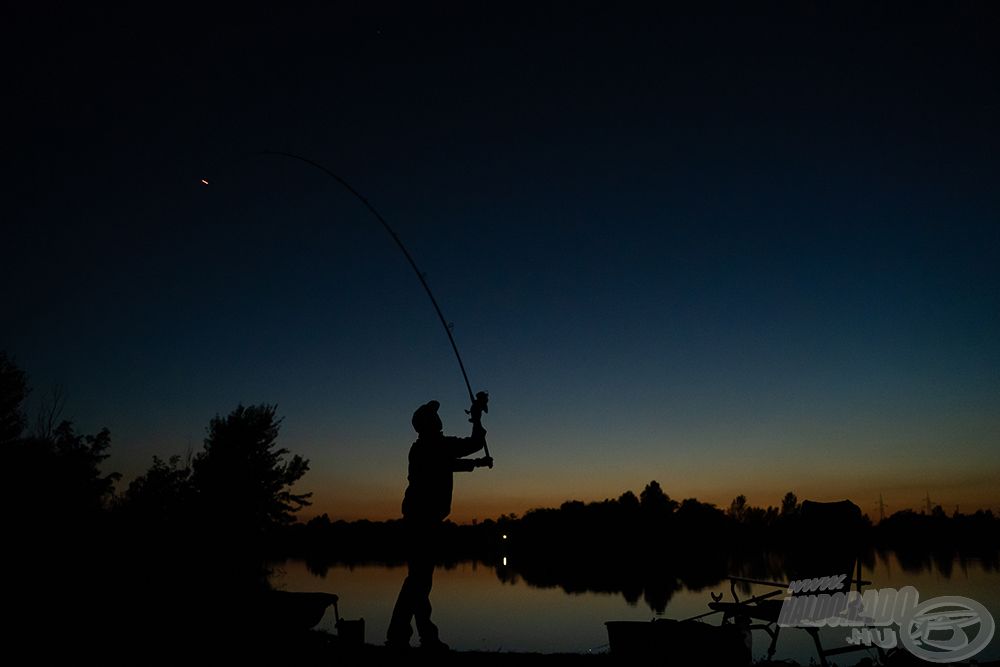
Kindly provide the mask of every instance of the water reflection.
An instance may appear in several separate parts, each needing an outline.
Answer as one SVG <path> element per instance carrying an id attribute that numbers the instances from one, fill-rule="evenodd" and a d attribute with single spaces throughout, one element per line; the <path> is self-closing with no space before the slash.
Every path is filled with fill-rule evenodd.
<path id="1" fill-rule="evenodd" d="M 711 593 L 729 593 L 728 574 L 775 581 L 787 581 L 787 557 L 777 553 L 758 554 L 708 559 L 686 566 L 676 562 L 657 571 L 644 566 L 623 570 L 603 569 L 590 563 L 539 564 L 508 556 L 506 566 L 501 555 L 495 563 L 469 561 L 439 566 L 435 574 L 434 613 L 444 639 L 456 649 L 558 652 L 582 652 L 607 644 L 604 620 L 647 620 L 655 615 L 684 619 L 707 612 Z M 862 554 L 862 573 L 874 588 L 913 585 L 923 600 L 942 595 L 958 595 L 978 600 L 1000 620 L 1000 554 L 945 557 L 938 554 L 897 553 L 872 549 Z M 396 594 L 407 570 L 398 564 L 347 565 L 328 563 L 324 566 L 293 559 L 280 564 L 273 582 L 287 590 L 329 591 L 340 595 L 342 613 L 351 618 L 365 617 L 368 642 L 381 643 Z M 806 633 L 783 633 L 775 658 L 808 662 L 816 653 Z M 1000 658 L 996 639 L 978 658 L 982 661 Z M 754 637 L 754 656 L 759 658 L 767 647 L 763 637 Z M 755 586 L 744 583 L 740 594 L 754 595 Z M 323 619 L 321 626 L 332 631 L 333 617 Z"/>

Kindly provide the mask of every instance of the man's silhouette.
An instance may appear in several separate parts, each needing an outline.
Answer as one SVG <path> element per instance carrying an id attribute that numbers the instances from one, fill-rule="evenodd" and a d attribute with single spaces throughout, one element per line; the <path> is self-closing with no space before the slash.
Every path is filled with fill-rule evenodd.
<path id="1" fill-rule="evenodd" d="M 440 403 L 431 401 L 417 408 L 412 417 L 412 424 L 418 435 L 409 452 L 408 486 L 401 504 L 407 543 L 408 574 L 398 596 L 387 633 L 387 645 L 394 647 L 408 646 L 412 634 L 411 619 L 415 618 L 422 647 L 442 649 L 449 648 L 439 639 L 437 627 L 430 621 L 431 609 L 429 598 L 435 561 L 435 551 L 444 519 L 450 514 L 453 486 L 453 473 L 492 465 L 492 458 L 465 459 L 461 458 L 484 448 L 486 431 L 481 424 L 482 407 L 477 403 L 471 411 L 473 427 L 471 436 L 467 438 L 444 436 L 438 412 Z"/>

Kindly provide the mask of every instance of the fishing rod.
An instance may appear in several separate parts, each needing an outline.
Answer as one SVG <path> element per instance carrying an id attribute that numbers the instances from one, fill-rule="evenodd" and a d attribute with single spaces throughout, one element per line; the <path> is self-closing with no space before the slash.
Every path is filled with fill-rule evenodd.
<path id="1" fill-rule="evenodd" d="M 488 392 L 473 393 L 470 381 L 453 334 L 453 324 L 447 321 L 426 279 L 426 274 L 420 270 L 411 254 L 393 229 L 368 199 L 343 178 L 320 163 L 304 156 L 288 152 L 267 150 L 257 152 L 252 156 L 279 156 L 297 160 L 318 169 L 332 178 L 363 204 L 374 216 L 391 237 L 404 256 L 416 275 L 428 296 L 445 331 L 461 371 L 471 404 L 471 408 L 465 412 L 472 416 L 475 421 L 482 412 L 488 412 Z M 488 446 L 484 445 L 484 453 L 490 458 Z M 208 180 L 202 179 L 203 184 L 208 185 Z"/>

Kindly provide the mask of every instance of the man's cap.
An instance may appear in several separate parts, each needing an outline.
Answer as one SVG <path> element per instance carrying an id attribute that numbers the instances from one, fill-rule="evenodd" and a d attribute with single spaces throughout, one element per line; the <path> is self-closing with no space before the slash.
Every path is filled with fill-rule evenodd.
<path id="1" fill-rule="evenodd" d="M 418 407 L 413 414 L 411 421 L 413 427 L 419 435 L 426 433 L 433 434 L 441 431 L 442 427 L 442 423 L 438 414 L 440 403 L 434 399 Z"/>

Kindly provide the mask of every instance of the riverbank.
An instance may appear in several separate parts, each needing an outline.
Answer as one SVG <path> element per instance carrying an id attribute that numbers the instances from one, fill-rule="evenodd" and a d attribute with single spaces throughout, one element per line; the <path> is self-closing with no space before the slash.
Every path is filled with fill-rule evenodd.
<path id="1" fill-rule="evenodd" d="M 402 651 L 375 644 L 345 645 L 336 636 L 320 631 L 311 631 L 295 651 L 282 653 L 283 658 L 292 658 L 301 663 L 343 659 L 381 664 L 386 661 L 433 660 L 434 665 L 506 667 L 510 665 L 534 665 L 548 667 L 576 666 L 599 667 L 606 665 L 638 664 L 639 660 L 619 657 L 607 652 L 598 652 L 586 654 L 562 653 L 455 651 L 425 650 L 416 645 Z M 885 663 L 890 667 L 925 667 L 930 664 L 900 650 Z M 1000 667 L 1000 661 L 978 662 L 972 660 L 956 663 L 938 663 L 945 667 L 967 667 L 973 665 L 980 667 Z M 802 663 L 786 660 L 753 662 L 753 667 L 802 667 Z M 831 664 L 866 667 L 873 664 L 869 658 L 861 657 L 857 659 L 837 660 L 831 657 Z M 727 667 L 722 662 L 706 657 L 704 665 L 714 667 Z M 643 665 L 659 657 L 651 655 L 641 658 Z M 668 665 L 667 656 L 659 656 Z"/>

